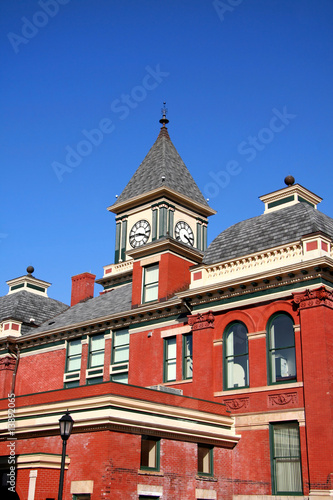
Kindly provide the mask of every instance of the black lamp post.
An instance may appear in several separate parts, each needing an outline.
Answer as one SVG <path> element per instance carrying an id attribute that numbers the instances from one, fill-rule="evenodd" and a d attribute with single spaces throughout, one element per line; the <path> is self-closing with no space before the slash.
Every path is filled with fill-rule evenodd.
<path id="1" fill-rule="evenodd" d="M 68 409 L 65 414 L 59 419 L 60 433 L 61 437 L 63 441 L 62 452 L 61 466 L 60 477 L 59 485 L 58 500 L 62 500 L 63 487 L 65 462 L 67 441 L 71 434 L 74 422 L 70 415 Z"/>

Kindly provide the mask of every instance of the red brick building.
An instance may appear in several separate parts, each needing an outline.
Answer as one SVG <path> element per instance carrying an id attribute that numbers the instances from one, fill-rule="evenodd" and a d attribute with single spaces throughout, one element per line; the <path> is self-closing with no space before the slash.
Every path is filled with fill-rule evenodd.
<path id="1" fill-rule="evenodd" d="M 64 500 L 131 499 L 197 499 L 226 500 L 295 498 L 328 499 L 333 497 L 333 429 L 332 425 L 333 337 L 333 220 L 316 209 L 322 199 L 288 177 L 284 188 L 259 198 L 264 202 L 264 213 L 226 229 L 207 247 L 207 217 L 214 215 L 169 138 L 165 117 L 157 140 L 110 211 L 116 214 L 115 262 L 104 267 L 103 277 L 97 280 L 104 292 L 93 299 L 95 277 L 88 272 L 72 278 L 71 308 L 47 297 L 48 283 L 35 278 L 30 267 L 27 275 L 9 281 L 9 294 L 0 298 L 0 412 L 1 424 L 0 459 L 3 498 L 13 483 L 17 499 L 40 500 L 57 498 L 62 445 L 57 422 L 68 408 L 75 422 L 67 448 Z"/>

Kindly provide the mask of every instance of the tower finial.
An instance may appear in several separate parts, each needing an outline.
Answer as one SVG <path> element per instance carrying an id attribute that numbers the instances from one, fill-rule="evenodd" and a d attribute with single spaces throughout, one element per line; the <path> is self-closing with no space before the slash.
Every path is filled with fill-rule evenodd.
<path id="1" fill-rule="evenodd" d="M 169 121 L 166 117 L 166 115 L 168 111 L 165 105 L 166 105 L 166 102 L 163 102 L 163 108 L 161 110 L 162 114 L 162 118 L 158 121 L 162 124 L 162 127 L 166 127 L 164 126 L 169 123 Z"/>

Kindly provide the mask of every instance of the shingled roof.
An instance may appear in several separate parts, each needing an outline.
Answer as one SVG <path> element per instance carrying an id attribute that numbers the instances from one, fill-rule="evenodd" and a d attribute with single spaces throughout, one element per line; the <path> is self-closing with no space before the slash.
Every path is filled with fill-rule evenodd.
<path id="1" fill-rule="evenodd" d="M 167 128 L 163 126 L 154 144 L 141 164 L 138 168 L 117 200 L 113 207 L 116 207 L 118 203 L 126 201 L 161 187 L 167 187 L 179 193 L 191 198 L 192 200 L 208 207 L 208 204 L 183 161 L 178 153 L 169 136 Z"/>
<path id="2" fill-rule="evenodd" d="M 117 287 L 107 293 L 77 304 L 73 306 L 63 313 L 46 322 L 33 332 L 37 333 L 60 328 L 64 328 L 69 327 L 75 324 L 87 321 L 94 320 L 105 317 L 112 314 L 130 310 L 131 309 L 132 287 L 132 283 Z"/>
<path id="3" fill-rule="evenodd" d="M 44 322 L 65 311 L 69 306 L 59 301 L 24 290 L 0 297 L 0 322 L 1 322 L 7 319 L 14 319 L 22 322 L 21 333 L 24 335 L 36 331 L 36 325 L 39 326 Z M 32 323 L 31 319 L 35 320 Z"/>
<path id="4" fill-rule="evenodd" d="M 261 215 L 238 223 L 230 227 L 219 234 L 208 247 L 204 254 L 203 262 L 209 265 L 227 260 L 236 258 L 300 240 L 301 237 L 312 233 L 321 232 L 326 234 L 333 239 L 333 219 L 307 204 L 302 202 L 279 210 Z"/>

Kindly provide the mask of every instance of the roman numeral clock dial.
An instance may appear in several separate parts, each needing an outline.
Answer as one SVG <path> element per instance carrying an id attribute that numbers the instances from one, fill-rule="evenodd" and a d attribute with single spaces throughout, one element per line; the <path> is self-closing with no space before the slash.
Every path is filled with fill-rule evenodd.
<path id="1" fill-rule="evenodd" d="M 194 236 L 193 232 L 191 228 L 187 223 L 183 221 L 178 221 L 175 227 L 175 234 L 176 240 L 177 240 L 188 245 L 193 246 L 194 242 Z"/>
<path id="2" fill-rule="evenodd" d="M 134 224 L 131 230 L 129 235 L 129 239 L 130 245 L 134 248 L 136 248 L 143 245 L 148 241 L 150 234 L 151 229 L 150 226 L 149 222 L 145 220 L 140 220 Z"/>

